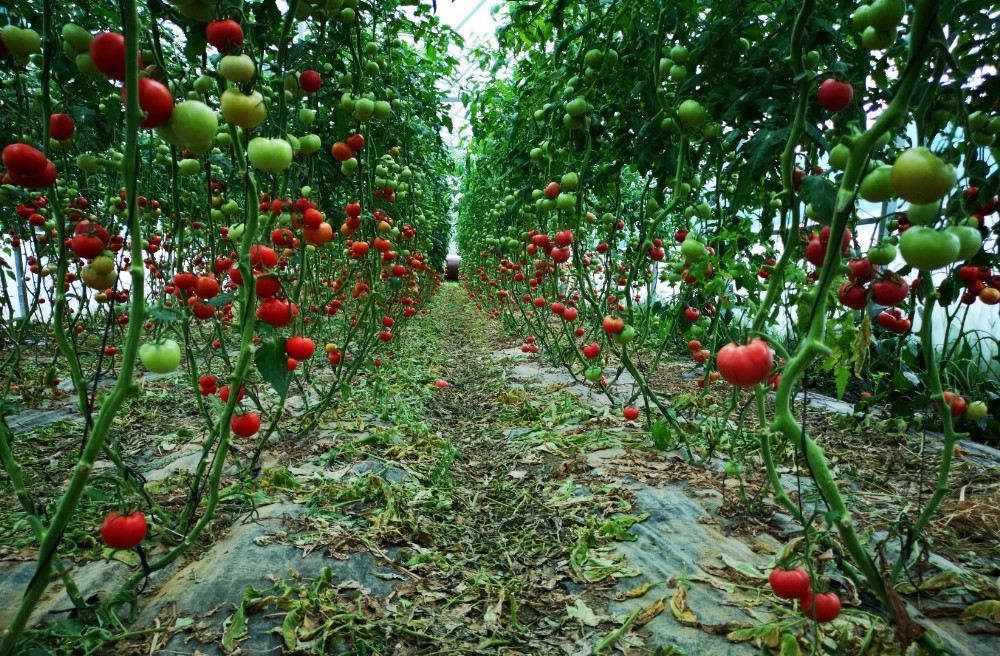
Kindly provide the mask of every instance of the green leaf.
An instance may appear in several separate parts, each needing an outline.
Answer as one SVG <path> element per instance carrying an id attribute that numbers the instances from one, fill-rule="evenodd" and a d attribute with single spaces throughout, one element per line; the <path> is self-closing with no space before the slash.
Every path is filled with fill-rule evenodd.
<path id="1" fill-rule="evenodd" d="M 817 219 L 822 223 L 826 224 L 831 221 L 834 210 L 837 190 L 834 184 L 824 177 L 816 176 L 806 176 L 803 180 L 799 192 L 803 201 L 811 205 Z"/>
<path id="2" fill-rule="evenodd" d="M 965 609 L 960 617 L 960 622 L 967 622 L 973 619 L 983 619 L 995 624 L 1000 624 L 1000 601 L 996 600 L 984 600 L 972 604 Z"/>
<path id="3" fill-rule="evenodd" d="M 668 424 L 665 420 L 658 420 L 651 425 L 651 432 L 653 441 L 656 447 L 661 450 L 667 450 L 670 445 L 670 432 Z"/>
<path id="4" fill-rule="evenodd" d="M 285 646 L 288 650 L 295 650 L 297 646 L 297 631 L 299 610 L 299 606 L 296 602 L 291 608 L 285 616 L 282 623 L 281 632 Z"/>
<path id="5" fill-rule="evenodd" d="M 850 368 L 844 363 L 838 363 L 835 368 L 836 390 L 838 399 L 842 400 L 846 391 L 846 388 L 850 378 Z"/>
<path id="6" fill-rule="evenodd" d="M 159 306 L 154 306 L 149 309 L 149 314 L 150 318 L 156 321 L 167 323 L 172 323 L 177 322 L 180 318 L 176 311 Z"/>
<path id="7" fill-rule="evenodd" d="M 284 351 L 283 345 L 276 340 L 269 340 L 259 347 L 254 355 L 254 362 L 260 374 L 282 398 L 287 395 L 289 383 L 287 368 L 287 357 Z"/>
<path id="8" fill-rule="evenodd" d="M 236 649 L 237 640 L 247 634 L 247 625 L 245 608 L 245 604 L 240 604 L 235 613 L 227 619 L 223 635 L 222 642 L 223 649 L 228 653 Z"/>
<path id="9" fill-rule="evenodd" d="M 779 656 L 801 656 L 801 651 L 795 635 L 788 633 L 782 633 L 781 638 L 781 646 Z"/>

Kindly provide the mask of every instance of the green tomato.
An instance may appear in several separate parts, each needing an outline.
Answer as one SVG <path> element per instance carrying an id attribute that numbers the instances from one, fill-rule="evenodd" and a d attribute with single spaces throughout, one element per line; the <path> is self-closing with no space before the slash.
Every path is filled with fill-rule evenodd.
<path id="1" fill-rule="evenodd" d="M 228 88 L 222 94 L 220 104 L 222 114 L 229 123 L 248 129 L 255 128 L 263 122 L 267 114 L 267 110 L 263 97 L 259 92 L 255 91 L 248 95 L 234 88 Z"/>
<path id="2" fill-rule="evenodd" d="M 950 232 L 940 231 L 924 226 L 913 226 L 906 230 L 900 237 L 899 250 L 905 262 L 911 266 L 922 271 L 929 271 L 943 267 L 955 261 L 961 249 L 961 243 L 958 237 Z"/>
<path id="3" fill-rule="evenodd" d="M 902 152 L 891 167 L 891 181 L 892 189 L 899 197 L 912 203 L 926 204 L 941 200 L 956 184 L 956 174 L 954 168 L 940 159 L 926 147 L 915 147 Z"/>
<path id="4" fill-rule="evenodd" d="M 577 173 L 573 172 L 570 172 L 565 174 L 561 177 L 560 186 L 564 191 L 575 191 L 579 185 L 579 177 Z"/>
<path id="5" fill-rule="evenodd" d="M 255 65 L 252 59 L 247 55 L 242 54 L 238 55 L 225 55 L 220 61 L 218 67 L 218 71 L 221 76 L 230 82 L 239 83 L 248 82 L 253 78 L 255 71 Z"/>
<path id="6" fill-rule="evenodd" d="M 678 120 L 681 126 L 686 129 L 695 128 L 701 125 L 707 119 L 707 112 L 703 106 L 697 101 L 692 99 L 687 99 L 682 102 L 677 110 Z"/>
<path id="7" fill-rule="evenodd" d="M 319 150 L 322 146 L 321 138 L 317 134 L 311 133 L 301 137 L 300 144 L 301 152 L 305 155 L 309 155 Z"/>
<path id="8" fill-rule="evenodd" d="M 988 409 L 986 403 L 982 401 L 975 401 L 968 404 L 966 409 L 965 416 L 969 421 L 976 422 L 982 420 L 988 413 Z"/>
<path id="9" fill-rule="evenodd" d="M 883 242 L 868 251 L 867 256 L 871 263 L 877 265 L 890 265 L 896 259 L 897 253 L 896 247 L 892 244 L 887 242 Z"/>
<path id="10" fill-rule="evenodd" d="M 354 117 L 361 122 L 366 122 L 371 119 L 375 112 L 375 102 L 366 98 L 362 98 L 355 101 L 354 106 Z"/>
<path id="11" fill-rule="evenodd" d="M 867 17 L 868 19 L 868 24 L 878 30 L 885 32 L 893 31 L 900 23 L 905 13 L 905 4 L 904 0 L 876 0 L 870 6 Z"/>
<path id="12" fill-rule="evenodd" d="M 586 52 L 584 59 L 585 66 L 596 69 L 602 66 L 604 59 L 604 52 L 598 49 L 591 49 Z"/>
<path id="13" fill-rule="evenodd" d="M 674 45 L 670 51 L 670 59 L 677 63 L 682 64 L 687 63 L 689 56 L 689 51 L 684 45 Z"/>
<path id="14" fill-rule="evenodd" d="M 868 26 L 862 33 L 861 41 L 864 48 L 871 51 L 883 50 L 889 47 L 894 43 L 896 36 L 894 31 L 887 32 L 878 30 L 872 26 Z"/>
<path id="15" fill-rule="evenodd" d="M 183 147 L 198 153 L 203 153 L 210 149 L 218 128 L 218 117 L 215 111 L 200 101 L 194 100 L 187 100 L 175 106 L 168 123 L 164 125 L 180 143 Z M 164 132 L 159 132 L 162 137 Z"/>
<path id="16" fill-rule="evenodd" d="M 681 245 L 681 251 L 684 257 L 689 261 L 694 262 L 703 258 L 707 253 L 705 246 L 699 241 L 689 236 L 685 238 Z"/>
<path id="17" fill-rule="evenodd" d="M 314 123 L 316 114 L 315 110 L 308 108 L 299 108 L 298 115 L 299 119 L 302 124 L 308 127 Z"/>
<path id="18" fill-rule="evenodd" d="M 61 32 L 62 39 L 67 42 L 77 53 L 88 52 L 92 39 L 92 35 L 86 30 L 78 25 L 71 23 L 67 23 L 63 25 Z"/>
<path id="19" fill-rule="evenodd" d="M 391 104 L 383 100 L 374 102 L 374 118 L 380 121 L 384 121 L 389 119 L 391 115 Z"/>
<path id="20" fill-rule="evenodd" d="M 633 326 L 626 324 L 620 332 L 613 335 L 612 338 L 619 344 L 624 345 L 634 340 L 637 335 L 635 328 Z"/>
<path id="21" fill-rule="evenodd" d="M 587 101 L 581 96 L 574 99 L 566 104 L 565 107 L 566 113 L 573 118 L 577 118 L 583 116 L 587 111 Z"/>
<path id="22" fill-rule="evenodd" d="M 960 241 L 960 248 L 957 256 L 954 261 L 963 261 L 968 260 L 975 256 L 979 251 L 982 245 L 982 237 L 978 228 L 965 225 L 953 225 L 946 228 L 945 232 L 953 235 Z"/>
<path id="23" fill-rule="evenodd" d="M 603 370 L 600 366 L 596 365 L 592 365 L 587 368 L 584 373 L 586 379 L 591 382 L 596 382 L 600 379 L 603 374 Z"/>
<path id="24" fill-rule="evenodd" d="M 940 211 L 940 200 L 925 204 L 910 204 L 906 210 L 906 216 L 910 223 L 914 225 L 932 225 L 939 215 Z"/>
<path id="25" fill-rule="evenodd" d="M 256 137 L 249 142 L 247 150 L 251 164 L 257 168 L 273 173 L 281 172 L 290 166 L 293 155 L 292 145 L 284 139 L 274 138 Z"/>
<path id="26" fill-rule="evenodd" d="M 558 209 L 564 211 L 573 211 L 576 206 L 576 198 L 574 194 L 562 192 L 558 195 L 555 202 Z"/>
<path id="27" fill-rule="evenodd" d="M 888 165 L 881 165 L 866 175 L 862 180 L 859 190 L 861 197 L 867 201 L 872 202 L 883 202 L 890 199 L 893 194 L 893 186 L 891 181 L 892 171 L 892 167 Z"/>
<path id="28" fill-rule="evenodd" d="M 200 94 L 207 94 L 213 92 L 216 88 L 217 84 L 215 79 L 207 75 L 200 75 L 193 84 L 193 87 L 196 92 Z"/>
<path id="29" fill-rule="evenodd" d="M 838 171 L 846 169 L 850 154 L 850 148 L 843 144 L 838 144 L 830 151 L 828 160 L 831 168 Z"/>
<path id="30" fill-rule="evenodd" d="M 141 361 L 148 370 L 155 373 L 169 373 L 177 369 L 181 360 L 181 349 L 178 343 L 170 338 L 160 341 L 146 343 L 140 346 L 138 354 Z"/>

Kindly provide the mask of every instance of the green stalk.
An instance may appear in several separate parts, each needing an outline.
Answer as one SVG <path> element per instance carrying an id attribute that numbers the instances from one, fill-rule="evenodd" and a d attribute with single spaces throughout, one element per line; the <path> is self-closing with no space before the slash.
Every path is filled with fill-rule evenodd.
<path id="1" fill-rule="evenodd" d="M 937 484 L 931 497 L 919 516 L 907 532 L 907 537 L 899 556 L 893 566 L 891 579 L 893 583 L 899 578 L 909 559 L 916 541 L 946 495 L 950 491 L 949 476 L 955 449 L 959 436 L 955 431 L 950 408 L 944 401 L 939 369 L 932 338 L 932 317 L 937 295 L 933 289 L 931 271 L 921 271 L 920 276 L 927 295 L 922 314 L 921 337 L 921 346 L 927 367 L 927 380 L 931 397 L 938 402 L 944 430 L 944 443 L 938 470 Z"/>
<path id="2" fill-rule="evenodd" d="M 135 0 L 121 0 L 126 55 L 126 137 L 124 167 L 128 224 L 131 236 L 131 266 L 130 315 L 136 319 L 129 322 L 124 351 L 118 380 L 107 397 L 49 526 L 39 546 L 39 554 L 35 573 L 26 590 L 17 613 L 0 644 L 0 656 L 9 656 L 14 653 L 18 639 L 50 580 L 50 571 L 63 535 L 84 491 L 95 461 L 102 448 L 109 429 L 116 413 L 126 398 L 137 390 L 133 376 L 142 328 L 141 318 L 145 311 L 144 272 L 140 226 L 136 205 L 136 190 L 139 167 L 137 142 L 140 113 L 138 102 L 138 40 L 138 25 Z M 62 290 L 61 282 L 57 282 L 57 289 Z"/>
<path id="3" fill-rule="evenodd" d="M 921 77 L 923 65 L 929 51 L 927 37 L 928 27 L 937 13 L 938 0 L 927 0 L 919 4 L 913 18 L 910 56 L 891 102 L 869 130 L 862 134 L 851 146 L 851 153 L 838 192 L 828 248 L 816 291 L 816 298 L 808 331 L 795 354 L 787 363 L 776 396 L 774 418 L 770 427 L 800 446 L 817 486 L 829 508 L 829 520 L 837 527 L 842 543 L 875 593 L 884 604 L 887 600 L 885 584 L 854 528 L 853 520 L 826 460 L 823 448 L 805 434 L 792 413 L 791 404 L 792 391 L 815 357 L 831 353 L 824 341 L 826 322 L 826 305 L 833 282 L 838 274 L 841 260 L 839 236 L 843 233 L 853 212 L 855 192 L 864 171 L 864 164 L 879 137 L 905 118 L 908 104 Z"/>

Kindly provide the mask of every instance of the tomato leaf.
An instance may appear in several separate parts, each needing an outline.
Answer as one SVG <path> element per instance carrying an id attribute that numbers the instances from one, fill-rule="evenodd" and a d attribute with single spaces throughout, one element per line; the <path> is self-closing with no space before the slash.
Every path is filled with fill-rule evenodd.
<path id="1" fill-rule="evenodd" d="M 664 420 L 658 420 L 651 425 L 651 433 L 654 444 L 658 449 L 666 451 L 670 445 L 670 433 L 668 423 Z"/>
<path id="2" fill-rule="evenodd" d="M 287 395 L 289 383 L 287 368 L 287 357 L 284 352 L 283 345 L 276 341 L 267 341 L 254 353 L 254 362 L 261 375 L 282 398 Z"/>
<path id="3" fill-rule="evenodd" d="M 995 624 L 1000 624 L 1000 601 L 994 600 L 984 600 L 972 604 L 965 609 L 960 617 L 960 622 L 967 622 L 973 619 L 981 619 L 989 621 Z"/>
<path id="4" fill-rule="evenodd" d="M 172 323 L 177 322 L 180 318 L 178 314 L 173 310 L 165 308 L 161 306 L 154 306 L 149 309 L 149 314 L 150 318 L 156 321 L 167 323 Z"/>
<path id="5" fill-rule="evenodd" d="M 811 205 L 817 219 L 820 223 L 827 224 L 832 220 L 834 210 L 837 190 L 834 184 L 824 177 L 818 176 L 807 176 L 803 179 L 799 193 L 803 201 Z"/>

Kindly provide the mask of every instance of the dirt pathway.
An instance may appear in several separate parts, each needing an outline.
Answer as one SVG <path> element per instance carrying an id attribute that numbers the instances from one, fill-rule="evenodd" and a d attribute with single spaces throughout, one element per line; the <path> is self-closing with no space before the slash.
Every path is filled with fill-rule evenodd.
<path id="1" fill-rule="evenodd" d="M 625 423 L 618 410 L 567 375 L 524 355 L 478 312 L 459 287 L 446 284 L 378 369 L 370 369 L 308 439 L 270 444 L 262 477 L 248 484 L 233 480 L 211 539 L 173 569 L 155 574 L 140 598 L 138 625 L 143 633 L 104 652 L 119 654 L 484 654 L 491 655 L 688 654 L 757 654 L 761 644 L 780 645 L 782 653 L 806 653 L 816 630 L 795 609 L 767 594 L 766 574 L 788 537 L 763 524 L 729 522 L 718 513 L 736 504 L 737 489 L 721 483 L 719 473 L 685 464 L 678 455 L 655 451 L 641 425 Z M 92 560 L 75 571 L 85 593 L 101 596 L 136 564 L 120 554 L 113 560 Z M 869 611 L 843 591 L 849 606 L 825 643 L 842 654 L 871 626 Z M 995 653 L 995 638 L 968 636 L 952 624 L 956 654 Z M 30 574 L 30 560 L 3 565 L 0 595 L 16 594 Z M 38 618 L 65 618 L 68 602 L 56 588 L 40 609 Z M 150 461 L 146 478 L 169 483 L 177 458 Z M 892 637 L 872 633 L 873 644 Z"/>

